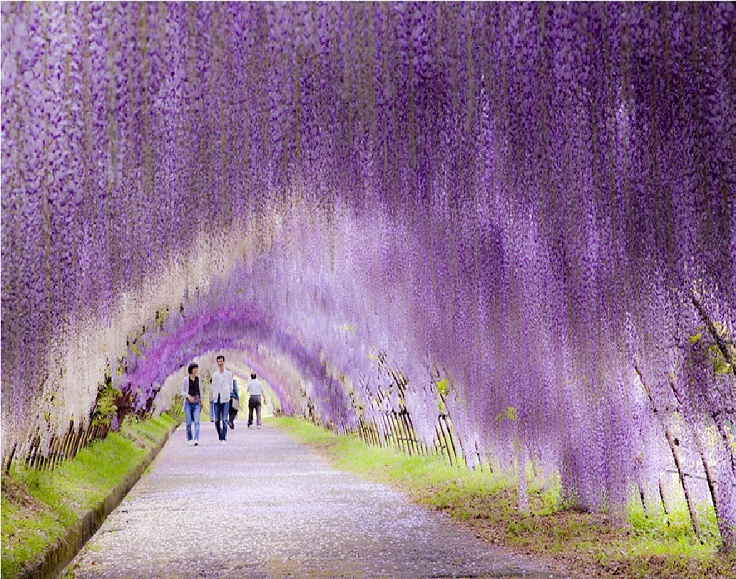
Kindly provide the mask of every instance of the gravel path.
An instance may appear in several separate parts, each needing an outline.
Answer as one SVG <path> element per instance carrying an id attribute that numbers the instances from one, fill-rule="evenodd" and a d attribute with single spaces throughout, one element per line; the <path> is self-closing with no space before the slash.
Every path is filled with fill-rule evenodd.
<path id="1" fill-rule="evenodd" d="M 286 578 L 357 578 L 524 577 L 536 579 L 563 578 L 537 563 L 504 554 L 448 521 L 444 516 L 418 506 L 387 486 L 371 483 L 332 468 L 325 460 L 272 427 L 246 430 L 244 422 L 236 422 L 236 429 L 228 433 L 228 445 L 218 445 L 213 424 L 203 421 L 200 447 L 188 447 L 182 426 L 174 434 L 153 465 L 71 564 L 69 575 L 78 578 Z"/>

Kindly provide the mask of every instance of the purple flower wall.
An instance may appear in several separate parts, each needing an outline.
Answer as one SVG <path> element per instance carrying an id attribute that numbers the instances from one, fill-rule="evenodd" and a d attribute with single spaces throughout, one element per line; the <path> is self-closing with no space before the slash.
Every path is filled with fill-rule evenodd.
<path id="1" fill-rule="evenodd" d="M 239 347 L 277 377 L 278 366 L 257 359 L 259 342 L 304 372 L 306 385 L 277 383 L 285 408 L 299 409 L 308 398 L 320 419 L 346 430 L 373 412 L 378 391 L 383 405 L 406 406 L 419 433 L 432 445 L 438 405 L 437 379 L 449 384 L 445 403 L 467 463 L 490 462 L 511 471 L 526 457 L 561 475 L 564 491 L 590 509 L 624 504 L 634 487 L 647 505 L 659 504 L 662 490 L 695 484 L 668 474 L 679 460 L 689 472 L 712 479 L 714 491 L 698 486 L 685 490 L 697 500 L 715 500 L 722 537 L 734 545 L 736 464 L 734 456 L 736 289 L 736 10 L 732 4 L 192 4 L 2 3 L 2 273 L 3 445 L 89 418 L 103 367 L 123 358 L 127 368 L 114 380 L 144 408 L 167 376 L 199 352 Z M 406 395 L 398 396 L 396 375 L 406 380 Z"/>

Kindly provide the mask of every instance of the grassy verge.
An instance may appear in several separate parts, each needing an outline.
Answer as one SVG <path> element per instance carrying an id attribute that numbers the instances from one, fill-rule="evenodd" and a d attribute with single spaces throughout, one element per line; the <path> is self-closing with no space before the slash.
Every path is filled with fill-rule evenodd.
<path id="1" fill-rule="evenodd" d="M 490 542 L 554 559 L 568 568 L 576 569 L 586 576 L 662 579 L 708 579 L 736 577 L 736 556 L 718 554 L 716 539 L 702 546 L 690 531 L 686 513 L 674 513 L 667 517 L 647 515 L 632 509 L 625 524 L 614 524 L 606 515 L 585 513 L 564 507 L 559 500 L 559 490 L 552 485 L 546 489 L 530 486 L 530 512 L 522 513 L 518 511 L 515 484 L 504 476 L 452 467 L 443 460 L 429 457 L 411 457 L 393 450 L 369 446 L 354 436 L 340 436 L 301 420 L 281 418 L 268 421 L 329 458 L 336 468 L 352 472 L 371 480 L 399 487 L 419 503 L 445 512 Z"/>
<path id="2" fill-rule="evenodd" d="M 9 474 L 2 474 L 2 556 L 1 575 L 3 579 L 16 577 L 24 566 L 35 561 L 58 540 L 88 511 L 101 503 L 126 476 L 141 463 L 147 454 L 176 422 L 175 418 L 165 414 L 155 418 L 143 421 L 126 421 L 119 433 L 113 433 L 79 452 L 75 458 L 65 462 L 52 472 L 29 469 L 21 464 L 14 464 Z"/>

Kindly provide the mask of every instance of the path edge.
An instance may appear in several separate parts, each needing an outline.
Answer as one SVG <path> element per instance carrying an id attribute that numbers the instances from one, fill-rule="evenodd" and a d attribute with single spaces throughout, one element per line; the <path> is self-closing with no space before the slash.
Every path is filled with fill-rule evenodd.
<path id="1" fill-rule="evenodd" d="M 156 458 L 180 423 L 178 422 L 168 429 L 161 438 L 147 453 L 144 457 L 103 500 L 89 510 L 65 532 L 64 536 L 60 538 L 50 547 L 44 551 L 34 563 L 26 567 L 17 575 L 17 579 L 51 579 L 59 577 L 64 570 L 101 526 L 110 513 L 114 511 Z"/>

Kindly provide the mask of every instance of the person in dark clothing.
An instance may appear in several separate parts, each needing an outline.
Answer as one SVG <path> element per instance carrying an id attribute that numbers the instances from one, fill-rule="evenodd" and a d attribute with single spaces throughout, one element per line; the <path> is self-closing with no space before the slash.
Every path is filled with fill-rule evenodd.
<path id="1" fill-rule="evenodd" d="M 233 379 L 233 388 L 230 394 L 229 419 L 228 423 L 231 429 L 235 429 L 234 420 L 237 416 L 239 409 L 239 395 L 237 383 L 237 380 Z"/>
<path id="2" fill-rule="evenodd" d="M 188 444 L 196 447 L 199 443 L 201 401 L 203 396 L 201 383 L 198 376 L 198 366 L 195 362 L 188 365 L 188 375 L 183 379 L 181 394 L 185 397 L 184 409 L 186 421 L 186 433 Z M 194 424 L 194 436 L 192 436 L 192 424 Z"/>
<path id="3" fill-rule="evenodd" d="M 248 421 L 248 429 L 253 425 L 253 413 L 256 412 L 257 428 L 261 428 L 262 424 L 261 419 L 261 414 L 262 404 L 265 403 L 265 390 L 263 385 L 257 378 L 256 373 L 251 373 L 251 379 L 248 383 L 248 388 L 249 400 L 248 404 L 249 408 Z"/>

